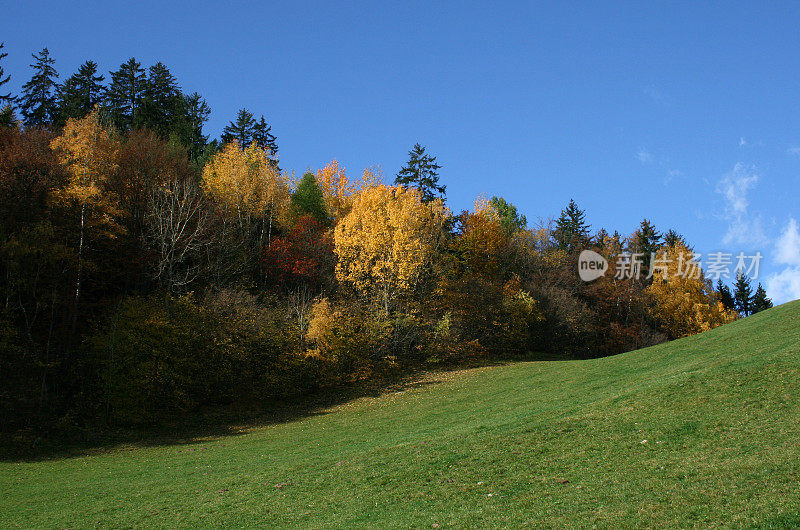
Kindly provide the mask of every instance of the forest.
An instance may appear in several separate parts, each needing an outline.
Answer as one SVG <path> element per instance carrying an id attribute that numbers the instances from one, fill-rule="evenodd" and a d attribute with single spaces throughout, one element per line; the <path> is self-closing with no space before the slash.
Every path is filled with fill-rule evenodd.
<path id="1" fill-rule="evenodd" d="M 683 235 L 644 219 L 632 234 L 591 226 L 586 213 L 572 200 L 559 212 L 542 212 L 539 222 L 529 223 L 509 197 L 479 197 L 470 211 L 451 212 L 439 174 L 446 164 L 417 142 L 397 175 L 383 175 L 376 167 L 353 173 L 335 160 L 299 175 L 280 167 L 278 135 L 262 115 L 242 108 L 216 140 L 203 131 L 212 110 L 199 93 L 184 94 L 177 79 L 162 62 L 146 67 L 132 57 L 107 76 L 90 60 L 62 82 L 48 49 L 34 54 L 29 78 L 18 95 L 3 90 L 11 74 L 1 67 L 7 51 L 0 45 L 0 378 L 0 430 L 24 439 L 66 432 L 178 421 L 203 408 L 233 406 L 256 410 L 270 403 L 300 400 L 320 390 L 389 380 L 414 370 L 507 359 L 584 358 L 607 356 L 695 334 L 772 307 L 765 290 L 740 273 L 733 287 L 707 278 L 701 268 L 694 275 L 662 274 L 657 264 L 692 257 L 693 247 Z M 590 248 L 608 260 L 609 273 L 589 283 L 578 278 L 578 255 Z M 630 254 L 642 254 L 641 274 L 627 278 L 615 271 Z"/>

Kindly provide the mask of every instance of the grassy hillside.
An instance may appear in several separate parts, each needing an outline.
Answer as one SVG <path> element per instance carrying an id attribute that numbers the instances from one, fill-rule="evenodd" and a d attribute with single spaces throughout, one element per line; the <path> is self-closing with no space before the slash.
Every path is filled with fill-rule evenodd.
<path id="1" fill-rule="evenodd" d="M 161 447 L 127 447 L 97 455 L 45 461 L 0 463 L 0 526 L 191 526 L 207 524 L 244 525 L 443 527 L 450 525 L 577 525 L 762 526 L 779 528 L 800 523 L 800 302 L 794 302 L 698 336 L 605 359 L 524 363 L 433 375 L 402 391 L 358 400 L 296 421 L 252 429 L 240 435 Z"/>

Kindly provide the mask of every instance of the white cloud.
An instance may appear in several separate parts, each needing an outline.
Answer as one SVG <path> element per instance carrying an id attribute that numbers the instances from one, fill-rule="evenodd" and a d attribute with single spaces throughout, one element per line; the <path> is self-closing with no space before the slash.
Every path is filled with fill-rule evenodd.
<path id="1" fill-rule="evenodd" d="M 779 304 L 800 298 L 800 227 L 794 218 L 790 218 L 780 237 L 775 244 L 775 262 L 780 264 L 789 265 L 781 271 L 771 275 L 766 279 L 766 288 L 774 303 Z"/>
<path id="2" fill-rule="evenodd" d="M 648 150 L 644 148 L 640 148 L 638 152 L 637 153 L 637 157 L 640 162 L 644 164 L 649 162 L 652 161 L 652 156 Z"/>
<path id="3" fill-rule="evenodd" d="M 800 227 L 794 217 L 790 219 L 782 233 L 776 244 L 776 254 L 775 258 L 777 263 L 795 266 L 800 266 Z"/>
<path id="4" fill-rule="evenodd" d="M 794 146 L 796 147 L 791 147 L 787 150 L 790 155 L 793 155 L 800 156 L 800 146 Z"/>
<path id="5" fill-rule="evenodd" d="M 770 296 L 775 305 L 785 303 L 793 300 L 800 299 L 800 267 L 786 267 L 783 271 L 771 275 L 766 279 L 765 286 L 768 296 Z"/>
<path id="6" fill-rule="evenodd" d="M 739 143 L 739 147 L 744 147 L 748 145 L 748 144 L 745 138 L 744 137 L 740 137 Z"/>
<path id="7" fill-rule="evenodd" d="M 759 176 L 754 167 L 737 163 L 731 172 L 723 176 L 716 185 L 716 192 L 723 196 L 725 203 L 725 210 L 719 217 L 729 222 L 729 227 L 723 238 L 723 243 L 727 245 L 732 243 L 747 244 L 765 244 L 768 240 L 763 229 L 760 217 L 751 217 L 748 213 L 749 202 L 748 197 L 749 191 L 755 187 L 759 180 Z"/>

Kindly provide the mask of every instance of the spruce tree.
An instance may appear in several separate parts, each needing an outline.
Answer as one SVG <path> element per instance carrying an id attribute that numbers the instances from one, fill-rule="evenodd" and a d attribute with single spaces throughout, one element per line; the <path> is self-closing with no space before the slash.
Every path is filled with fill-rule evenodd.
<path id="1" fill-rule="evenodd" d="M 752 305 L 753 299 L 751 285 L 751 281 L 745 274 L 738 270 L 733 294 L 736 309 L 741 315 L 746 316 L 752 313 Z"/>
<path id="2" fill-rule="evenodd" d="M 147 81 L 142 99 L 141 110 L 136 121 L 137 126 L 151 129 L 165 138 L 169 137 L 172 128 L 177 125 L 176 121 L 180 118 L 184 101 L 177 80 L 163 63 L 159 62 L 149 68 Z"/>
<path id="3" fill-rule="evenodd" d="M 751 307 L 751 313 L 753 314 L 773 307 L 773 304 L 770 298 L 767 297 L 766 291 L 760 283 L 758 283 L 757 288 L 753 297 Z"/>
<path id="4" fill-rule="evenodd" d="M 665 247 L 674 247 L 679 244 L 687 246 L 686 240 L 676 231 L 670 228 L 664 235 L 663 239 Z"/>
<path id="5" fill-rule="evenodd" d="M 271 132 L 271 126 L 269 126 L 262 115 L 259 122 L 255 124 L 253 135 L 253 141 L 260 147 L 268 152 L 273 165 L 277 168 L 277 156 L 278 148 L 275 136 Z"/>
<path id="6" fill-rule="evenodd" d="M 718 294 L 720 301 L 726 309 L 731 310 L 735 310 L 735 302 L 733 296 L 729 287 L 723 283 L 721 279 L 718 279 L 716 287 L 716 291 Z"/>
<path id="7" fill-rule="evenodd" d="M 661 239 L 661 235 L 656 229 L 654 225 L 649 220 L 645 219 L 640 224 L 639 229 L 635 232 L 633 242 L 633 252 L 642 254 L 641 258 L 643 270 L 643 274 L 649 275 L 651 268 L 651 262 L 652 254 L 658 251 Z"/>
<path id="8" fill-rule="evenodd" d="M 409 160 L 406 165 L 399 171 L 395 179 L 395 184 L 418 189 L 420 193 L 423 202 L 429 202 L 437 198 L 445 199 L 446 186 L 439 184 L 438 170 L 442 167 L 436 163 L 436 157 L 425 154 L 425 148 L 418 143 L 416 143 L 411 151 L 409 151 Z"/>
<path id="9" fill-rule="evenodd" d="M 251 112 L 244 108 L 239 110 L 236 119 L 224 127 L 221 138 L 224 143 L 228 143 L 234 140 L 238 142 L 240 148 L 244 149 L 252 143 L 254 135 L 256 131 L 256 122 Z"/>
<path id="10" fill-rule="evenodd" d="M 63 125 L 69 118 L 80 119 L 89 114 L 95 106 L 102 101 L 104 90 L 103 82 L 104 76 L 98 74 L 98 65 L 93 61 L 87 61 L 81 65 L 76 73 L 69 77 L 59 89 L 59 124 Z"/>
<path id="11" fill-rule="evenodd" d="M 182 117 L 178 134 L 182 142 L 187 148 L 191 159 L 198 162 L 208 143 L 208 136 L 203 134 L 203 126 L 208 119 L 211 113 L 211 109 L 198 92 L 192 94 L 183 96 L 182 110 Z"/>
<path id="12" fill-rule="evenodd" d="M 562 210 L 559 217 L 556 221 L 556 226 L 554 232 L 554 238 L 558 247 L 569 252 L 574 251 L 586 245 L 588 241 L 590 228 L 585 219 L 585 211 L 581 210 L 573 199 L 572 198 L 566 208 Z"/>
<path id="13" fill-rule="evenodd" d="M 22 86 L 23 93 L 20 99 L 20 110 L 26 126 L 46 127 L 52 124 L 57 113 L 56 94 L 58 86 L 55 80 L 59 76 L 54 67 L 55 60 L 51 58 L 48 49 L 44 48 L 40 53 L 31 55 L 35 61 L 30 67 L 34 69 L 34 74 L 29 82 Z"/>
<path id="14" fill-rule="evenodd" d="M 7 94 L 0 93 L 0 104 L 9 104 L 13 103 L 14 99 L 9 91 Z M 10 81 L 10 75 L 4 77 L 4 70 L 1 64 L 0 66 L 0 87 L 6 84 Z M 0 61 L 9 55 L 1 50 L 4 48 L 4 43 L 0 41 Z"/>
<path id="15" fill-rule="evenodd" d="M 131 57 L 127 62 L 123 63 L 116 72 L 111 72 L 111 82 L 107 90 L 105 101 L 107 113 L 112 124 L 122 131 L 127 131 L 138 125 L 142 102 L 148 85 L 144 70 L 139 62 Z"/>

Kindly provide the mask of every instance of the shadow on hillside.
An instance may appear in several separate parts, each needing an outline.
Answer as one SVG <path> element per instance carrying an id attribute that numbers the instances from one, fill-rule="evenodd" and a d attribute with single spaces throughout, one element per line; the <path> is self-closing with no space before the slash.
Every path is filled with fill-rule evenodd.
<path id="1" fill-rule="evenodd" d="M 186 451 L 203 450 L 203 446 L 196 448 L 192 446 L 220 438 L 242 435 L 260 427 L 300 420 L 304 418 L 329 414 L 332 408 L 362 398 L 372 398 L 413 389 L 437 385 L 443 382 L 441 375 L 467 369 L 508 364 L 509 360 L 448 367 L 439 367 L 435 370 L 417 371 L 396 379 L 368 384 L 356 384 L 297 398 L 295 402 L 285 402 L 247 409 L 224 407 L 203 410 L 179 423 L 167 425 L 85 432 L 69 437 L 63 436 L 47 439 L 40 437 L 32 437 L 13 440 L 3 440 L 0 444 L 0 462 L 31 462 L 76 457 L 112 451 L 126 451 L 146 447 L 186 445 Z"/>

